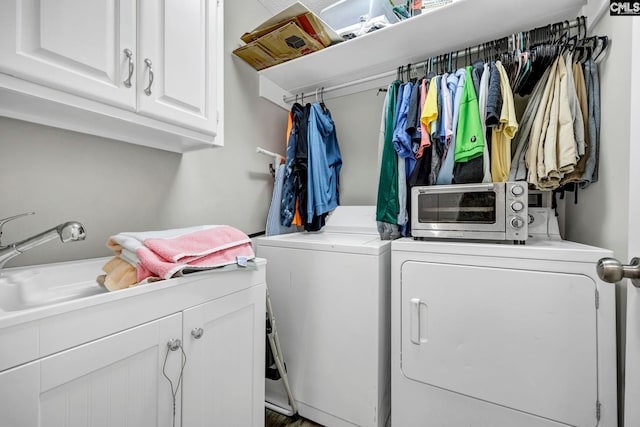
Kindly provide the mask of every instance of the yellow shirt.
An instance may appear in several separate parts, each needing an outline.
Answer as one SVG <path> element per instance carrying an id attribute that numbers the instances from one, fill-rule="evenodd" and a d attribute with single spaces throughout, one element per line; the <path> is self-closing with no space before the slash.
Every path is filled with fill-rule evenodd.
<path id="1" fill-rule="evenodd" d="M 430 82 L 429 88 L 423 109 L 421 115 L 421 122 L 425 125 L 426 129 L 430 130 L 430 124 L 438 118 L 437 91 L 436 77 L 433 77 Z"/>
<path id="2" fill-rule="evenodd" d="M 501 93 L 503 101 L 500 118 L 500 123 L 492 129 L 491 170 L 492 177 L 494 182 L 503 182 L 507 181 L 511 167 L 511 141 L 515 135 L 518 129 L 518 123 L 516 117 L 513 95 L 506 71 L 500 61 L 496 61 L 496 66 L 500 75 L 500 83 Z"/>

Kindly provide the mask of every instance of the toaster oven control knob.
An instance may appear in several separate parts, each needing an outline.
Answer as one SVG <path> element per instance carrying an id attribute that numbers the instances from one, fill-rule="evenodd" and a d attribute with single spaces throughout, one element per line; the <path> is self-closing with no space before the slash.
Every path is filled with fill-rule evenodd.
<path id="1" fill-rule="evenodd" d="M 516 201 L 511 204 L 511 209 L 515 212 L 521 212 L 525 207 L 524 203 L 523 203 L 520 201 Z"/>
<path id="2" fill-rule="evenodd" d="M 510 222 L 512 227 L 516 229 L 520 229 L 525 226 L 525 222 L 522 217 L 517 216 L 515 217 L 513 217 Z"/>
<path id="3" fill-rule="evenodd" d="M 524 189 L 521 185 L 514 185 L 511 189 L 511 193 L 515 196 L 519 196 L 523 195 L 525 190 Z"/>

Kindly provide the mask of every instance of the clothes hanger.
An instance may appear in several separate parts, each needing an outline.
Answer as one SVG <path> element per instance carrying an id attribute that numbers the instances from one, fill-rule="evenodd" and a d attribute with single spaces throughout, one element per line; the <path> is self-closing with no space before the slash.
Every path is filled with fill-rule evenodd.
<path id="1" fill-rule="evenodd" d="M 601 46 L 600 51 L 594 56 L 593 61 L 597 61 L 600 57 L 607 49 L 609 42 L 608 36 L 599 36 L 597 40 L 598 40 L 598 42 L 597 46 Z"/>

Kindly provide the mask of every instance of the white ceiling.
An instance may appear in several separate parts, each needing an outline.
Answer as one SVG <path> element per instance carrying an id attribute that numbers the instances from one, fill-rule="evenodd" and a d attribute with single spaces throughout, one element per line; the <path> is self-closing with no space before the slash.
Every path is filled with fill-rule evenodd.
<path id="1" fill-rule="evenodd" d="M 273 14 L 276 14 L 287 7 L 296 2 L 296 0 L 259 0 L 267 9 L 267 10 Z M 308 8 L 316 14 L 319 15 L 320 11 L 326 7 L 336 2 L 336 0 L 302 0 L 301 2 Z"/>

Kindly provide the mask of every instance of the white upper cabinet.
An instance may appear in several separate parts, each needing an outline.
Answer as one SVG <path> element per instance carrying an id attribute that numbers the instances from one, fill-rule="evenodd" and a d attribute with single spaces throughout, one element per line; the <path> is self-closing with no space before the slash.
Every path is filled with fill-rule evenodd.
<path id="1" fill-rule="evenodd" d="M 2 36 L 0 40 L 0 68 L 1 72 L 85 97 L 89 97 L 130 110 L 136 110 L 136 95 L 134 86 L 127 88 L 123 82 L 128 78 L 128 60 L 124 51 L 130 52 L 132 68 L 136 49 L 136 0 L 89 1 L 85 0 L 27 0 L 23 1 L 2 1 L 1 6 Z"/>
<path id="2" fill-rule="evenodd" d="M 1 0 L 0 5 L 0 115 L 178 152 L 188 151 L 223 144 L 217 137 L 219 111 L 222 107 L 222 1 L 213 0 Z"/>
<path id="3" fill-rule="evenodd" d="M 164 119 L 205 131 L 215 132 L 216 116 L 216 64 L 215 59 L 217 7 L 215 0 L 163 0 L 140 0 L 138 72 L 138 108 L 141 113 L 159 119 Z"/>

